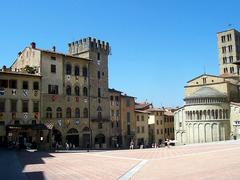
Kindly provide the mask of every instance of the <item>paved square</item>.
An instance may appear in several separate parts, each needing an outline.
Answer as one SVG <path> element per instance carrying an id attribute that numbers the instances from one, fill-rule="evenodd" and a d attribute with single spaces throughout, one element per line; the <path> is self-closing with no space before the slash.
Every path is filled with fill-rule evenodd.
<path id="1" fill-rule="evenodd" d="M 78 152 L 56 153 L 36 152 L 32 153 L 26 152 L 21 152 L 17 153 L 19 161 L 22 166 L 22 171 L 28 179 L 83 179 L 166 179 L 236 179 L 240 179 L 240 158 L 239 154 L 240 150 L 240 141 L 229 141 L 215 143 L 190 145 L 167 148 L 153 149 L 146 149 L 126 150 L 87 152 L 80 151 Z"/>

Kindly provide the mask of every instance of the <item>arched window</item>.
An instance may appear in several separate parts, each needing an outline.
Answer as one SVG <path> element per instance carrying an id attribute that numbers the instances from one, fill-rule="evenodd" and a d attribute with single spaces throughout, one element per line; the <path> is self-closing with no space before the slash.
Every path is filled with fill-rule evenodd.
<path id="1" fill-rule="evenodd" d="M 75 95 L 78 96 L 80 95 L 80 90 L 79 86 L 75 86 Z"/>
<path id="2" fill-rule="evenodd" d="M 211 120 L 212 118 L 213 120 L 215 116 L 214 115 L 214 110 L 212 110 Z"/>
<path id="3" fill-rule="evenodd" d="M 60 107 L 58 107 L 56 111 L 57 111 L 56 117 L 58 118 L 62 118 L 62 108 Z"/>
<path id="4" fill-rule="evenodd" d="M 71 75 L 71 66 L 72 65 L 68 64 L 66 66 L 66 73 L 67 75 Z"/>
<path id="5" fill-rule="evenodd" d="M 69 84 L 66 88 L 66 93 L 67 95 L 71 95 L 71 86 Z"/>
<path id="6" fill-rule="evenodd" d="M 66 118 L 71 118 L 71 108 L 69 106 L 66 111 Z"/>
<path id="7" fill-rule="evenodd" d="M 75 76 L 79 76 L 79 71 L 80 73 L 79 69 L 79 66 L 75 66 L 74 70 Z"/>
<path id="8" fill-rule="evenodd" d="M 75 118 L 80 118 L 80 110 L 81 109 L 77 108 L 75 110 Z"/>
<path id="9" fill-rule="evenodd" d="M 83 112 L 83 116 L 84 118 L 88 118 L 88 109 L 86 108 L 84 108 Z"/>
<path id="10" fill-rule="evenodd" d="M 218 110 L 215 110 L 215 119 L 218 119 Z"/>
<path id="11" fill-rule="evenodd" d="M 83 96 L 88 96 L 88 91 L 87 87 L 84 87 L 83 90 Z"/>
<path id="12" fill-rule="evenodd" d="M 47 107 L 46 112 L 46 118 L 50 118 L 51 120 L 52 116 L 52 108 L 51 107 Z"/>
<path id="13" fill-rule="evenodd" d="M 84 77 L 87 77 L 88 76 L 88 72 L 87 67 L 83 67 L 82 72 Z"/>

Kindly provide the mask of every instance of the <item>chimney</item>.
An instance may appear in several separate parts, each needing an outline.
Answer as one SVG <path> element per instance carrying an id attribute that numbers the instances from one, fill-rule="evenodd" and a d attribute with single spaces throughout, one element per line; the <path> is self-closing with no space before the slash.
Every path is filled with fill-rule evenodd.
<path id="1" fill-rule="evenodd" d="M 6 66 L 5 65 L 2 67 L 3 71 L 6 71 Z"/>
<path id="2" fill-rule="evenodd" d="M 54 52 L 56 51 L 56 47 L 54 45 L 52 48 L 53 53 Z"/>
<path id="3" fill-rule="evenodd" d="M 19 58 L 22 53 L 21 50 L 18 54 Z"/>
<path id="4" fill-rule="evenodd" d="M 36 43 L 34 42 L 31 43 L 31 48 L 35 49 L 36 47 Z"/>

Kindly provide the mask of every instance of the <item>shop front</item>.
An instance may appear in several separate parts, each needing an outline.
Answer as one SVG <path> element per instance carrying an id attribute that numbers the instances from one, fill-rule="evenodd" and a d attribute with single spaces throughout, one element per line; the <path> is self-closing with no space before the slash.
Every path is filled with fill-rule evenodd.
<path id="1" fill-rule="evenodd" d="M 30 125 L 8 125 L 6 128 L 7 141 L 8 145 L 10 148 L 29 149 L 47 149 L 49 148 L 50 130 L 43 124 L 32 124 Z"/>

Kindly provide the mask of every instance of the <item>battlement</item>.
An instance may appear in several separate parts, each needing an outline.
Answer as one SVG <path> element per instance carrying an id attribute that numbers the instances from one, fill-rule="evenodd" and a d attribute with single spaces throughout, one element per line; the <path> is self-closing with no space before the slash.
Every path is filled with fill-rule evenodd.
<path id="1" fill-rule="evenodd" d="M 81 39 L 77 41 L 69 43 L 68 46 L 68 54 L 75 55 L 76 55 L 83 52 L 90 51 L 106 51 L 107 54 L 111 53 L 110 52 L 110 47 L 108 42 L 98 40 L 94 38 L 89 37 L 87 38 Z"/>

